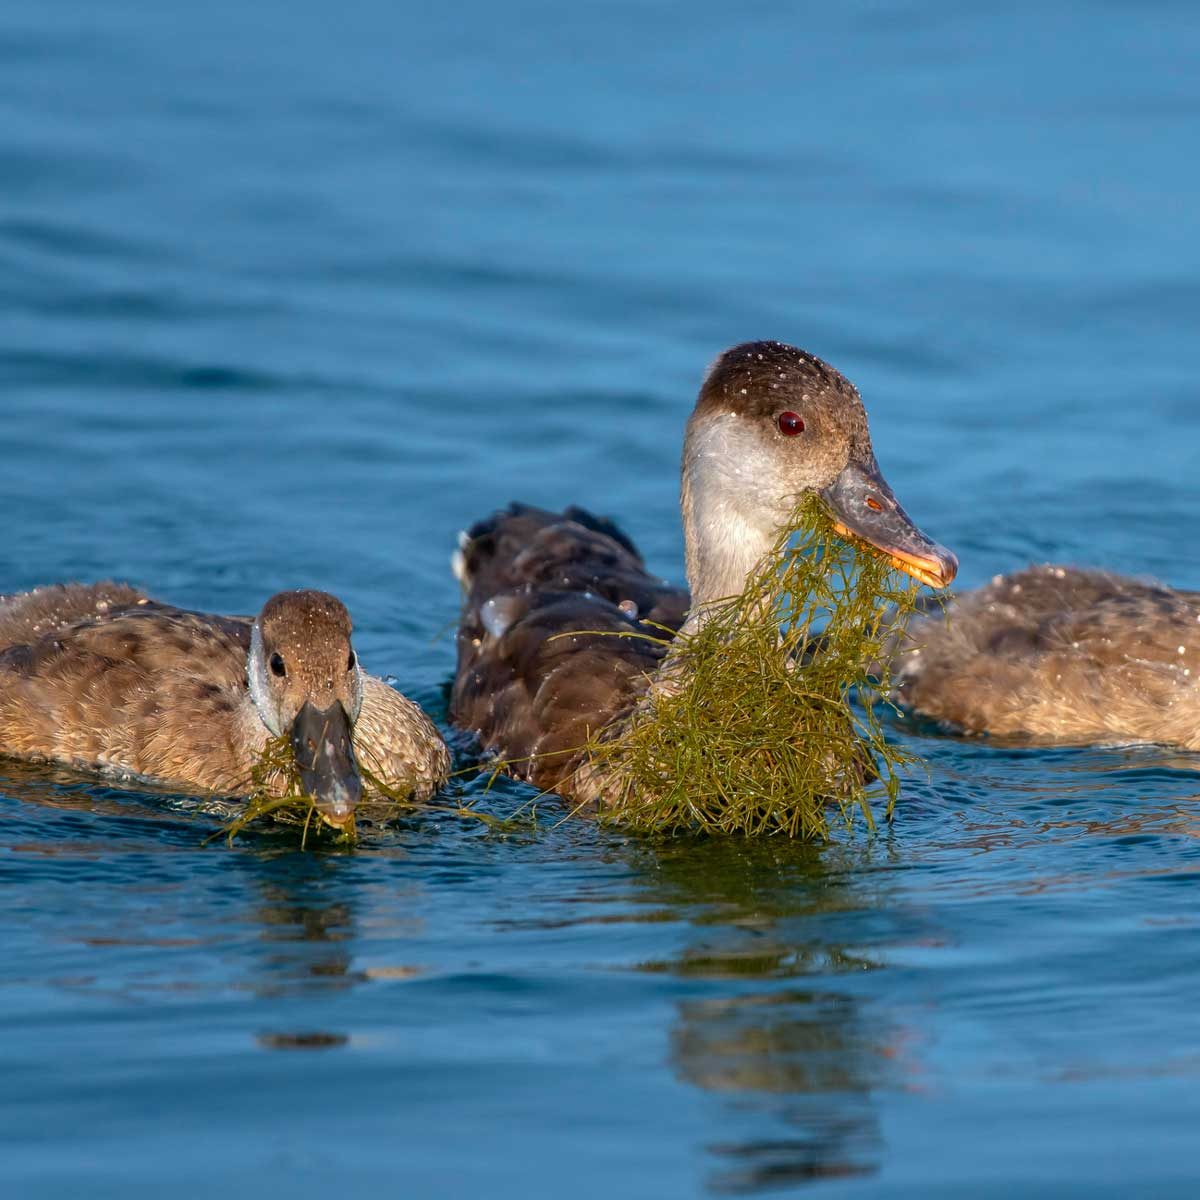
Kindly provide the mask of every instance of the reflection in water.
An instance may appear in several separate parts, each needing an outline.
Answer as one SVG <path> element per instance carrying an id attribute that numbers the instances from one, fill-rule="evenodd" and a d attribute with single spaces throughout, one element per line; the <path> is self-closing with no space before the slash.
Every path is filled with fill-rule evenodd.
<path id="1" fill-rule="evenodd" d="M 613 1115 L 613 1146 L 655 1129 L 652 1112 L 636 1107 L 639 1081 L 653 1077 L 655 1096 L 687 1094 L 665 1156 L 688 1159 L 715 1193 L 752 1196 L 834 1180 L 860 1180 L 921 1150 L 880 1131 L 919 1126 L 895 1120 L 898 1107 L 946 1106 L 940 1054 L 925 1088 L 923 1052 L 952 1012 L 1004 1048 L 1018 1043 L 1031 1014 L 1045 1022 L 1028 1080 L 1078 1091 L 1191 1078 L 1200 1059 L 1186 1019 L 1155 1027 L 1156 1003 L 1192 978 L 1178 970 L 1195 916 L 1189 885 L 1199 868 L 1193 778 L 1175 771 L 1161 795 L 1160 765 L 1146 755 L 1124 757 L 1120 780 L 1111 767 L 1083 794 L 1074 768 L 1051 774 L 1038 758 L 1003 761 L 1012 784 L 1004 794 L 978 770 L 990 799 L 924 794 L 925 816 L 906 815 L 876 839 L 842 847 L 624 839 L 582 821 L 516 841 L 449 828 L 435 838 L 417 822 L 365 839 L 353 854 L 297 853 L 290 835 L 255 834 L 232 850 L 198 845 L 217 822 L 183 818 L 164 801 L 88 787 L 44 768 L 13 779 L 2 874 L 18 881 L 27 912 L 6 927 L 15 943 L 46 949 L 35 983 L 64 992 L 71 1011 L 146 1023 L 164 1038 L 182 1037 L 236 1088 L 249 1078 L 266 1098 L 237 1137 L 264 1113 L 286 1111 L 300 1077 L 324 1072 L 332 1087 L 373 1089 L 375 1112 L 415 1113 L 412 1096 L 441 1095 L 425 1129 L 450 1129 L 465 1096 L 475 1115 L 561 1102 L 580 1074 L 627 1037 L 627 1019 L 646 1019 L 618 1106 L 604 1087 L 594 1089 L 594 1113 Z M 431 980 L 395 1007 L 378 982 L 420 974 L 404 956 L 416 934 Z M 1090 894 L 1136 879 L 1157 888 L 1153 902 L 1111 905 L 1101 923 Z M 637 966 L 605 977 L 603 1034 L 594 1039 L 587 988 L 602 965 Z M 1074 906 L 1080 916 L 1031 951 L 1026 925 Z M 1152 1002 L 1132 1011 L 1127 961 L 1153 982 Z M 1020 1077 L 1001 1051 L 981 1057 L 981 1074 Z M 1072 982 L 1080 953 L 1092 953 L 1090 996 Z M 1110 1006 L 1145 1038 L 1121 1042 Z M 9 1018 L 31 1009 L 23 992 L 10 989 Z M 1173 901 L 1160 886 L 1172 872 L 1184 884 Z M 81 1024 L 78 1046 L 105 1040 Z M 1098 941 L 1081 950 L 1082 927 Z"/>
<path id="2" fill-rule="evenodd" d="M 722 981 L 721 994 L 680 1001 L 669 1045 L 670 1060 L 679 1080 L 732 1100 L 726 1123 L 734 1130 L 749 1110 L 751 1135 L 708 1144 L 708 1151 L 723 1162 L 708 1182 L 713 1191 L 744 1194 L 821 1180 L 870 1174 L 878 1169 L 882 1145 L 872 1091 L 896 1081 L 903 1030 L 864 1016 L 860 1000 L 848 988 L 829 986 L 829 981 L 879 969 L 879 963 L 852 948 L 814 936 L 818 917 L 824 933 L 831 915 L 872 909 L 885 913 L 888 890 L 880 873 L 864 870 L 887 849 L 837 850 L 779 844 L 762 845 L 714 843 L 684 848 L 663 847 L 655 862 L 654 899 L 688 905 L 698 937 L 671 960 L 644 963 L 642 969 L 693 981 Z M 764 1112 L 784 1127 L 782 1137 L 761 1137 Z M 756 984 L 744 994 L 728 995 L 730 979 Z M 795 987 L 799 978 L 812 980 L 813 987 Z"/>
<path id="3" fill-rule="evenodd" d="M 344 898 L 334 903 L 316 904 L 312 899 L 317 879 L 337 867 L 319 859 L 301 861 L 298 869 L 292 860 L 252 860 L 267 871 L 268 877 L 254 880 L 263 900 L 254 907 L 254 916 L 261 926 L 259 940 L 273 947 L 268 954 L 254 961 L 260 976 L 253 984 L 254 994 L 261 998 L 276 998 L 325 990 L 343 991 L 366 979 L 363 973 L 353 971 L 349 945 L 355 928 L 352 904 Z M 255 1035 L 258 1046 L 270 1050 L 327 1050 L 348 1044 L 348 1034 L 340 1030 L 264 1030 Z"/>
<path id="4" fill-rule="evenodd" d="M 876 964 L 858 954 L 849 952 L 842 947 L 817 943 L 786 945 L 773 941 L 763 946 L 710 948 L 707 944 L 686 949 L 676 960 L 650 961 L 639 965 L 643 971 L 667 973 L 681 977 L 717 979 L 775 979 L 803 977 L 835 972 L 874 969 Z"/>
<path id="5" fill-rule="evenodd" d="M 302 896 L 304 885 L 282 886 L 274 881 L 262 885 L 265 902 L 256 907 L 255 914 L 264 927 L 260 937 L 273 948 L 260 962 L 266 977 L 255 982 L 256 995 L 267 997 L 301 993 L 317 986 L 323 990 L 342 990 L 366 979 L 366 975 L 352 971 L 352 956 L 346 943 L 351 938 L 353 921 L 351 906 L 344 901 L 318 906 Z"/>
<path id="6" fill-rule="evenodd" d="M 354 967 L 354 946 L 358 933 L 353 889 L 342 876 L 350 860 L 342 856 L 292 855 L 267 857 L 247 856 L 242 863 L 255 873 L 254 884 L 261 898 L 252 910 L 260 929 L 259 941 L 270 946 L 270 952 L 254 959 L 258 976 L 252 985 L 256 997 L 278 998 L 346 991 L 370 981 L 408 979 L 421 974 L 418 968 L 406 964 Z M 350 1036 L 344 1031 L 317 1029 L 260 1031 L 255 1040 L 261 1048 L 273 1050 L 323 1050 L 346 1045 Z M 339 899 L 321 904 L 319 898 L 332 884 Z"/>
<path id="7" fill-rule="evenodd" d="M 672 1036 L 673 1054 L 687 1080 L 712 1091 L 812 1092 L 861 1091 L 861 1073 L 852 1060 L 873 1041 L 861 1030 L 854 998 L 836 993 L 792 990 L 775 993 L 760 993 L 681 1004 L 680 1021 Z"/>
<path id="8" fill-rule="evenodd" d="M 113 817 L 136 817 L 161 821 L 178 820 L 178 814 L 169 807 L 177 794 L 148 784 L 138 789 L 145 795 L 124 791 L 114 785 L 100 782 L 96 774 L 72 770 L 59 764 L 31 762 L 0 756 L 0 794 L 18 798 L 22 801 L 65 812 L 91 813 Z M 191 801 L 193 811 L 204 802 Z"/>
<path id="9" fill-rule="evenodd" d="M 266 1049 L 300 1050 L 324 1050 L 343 1046 L 347 1044 L 349 1039 L 345 1034 L 313 1032 L 280 1033 L 282 1032 L 258 1034 L 257 1043 Z"/>
<path id="10" fill-rule="evenodd" d="M 744 1193 L 817 1179 L 867 1174 L 877 1169 L 880 1141 L 877 1117 L 870 1099 L 870 1090 L 881 1083 L 888 1069 L 887 1048 L 879 1030 L 868 1028 L 853 997 L 832 992 L 791 990 L 681 1003 L 678 1022 L 671 1036 L 671 1060 L 680 1078 L 702 1089 L 754 1099 L 756 1110 L 768 1109 L 790 1129 L 788 1137 L 769 1139 L 756 1138 L 710 1145 L 710 1151 L 730 1163 L 710 1180 L 713 1190 Z"/>

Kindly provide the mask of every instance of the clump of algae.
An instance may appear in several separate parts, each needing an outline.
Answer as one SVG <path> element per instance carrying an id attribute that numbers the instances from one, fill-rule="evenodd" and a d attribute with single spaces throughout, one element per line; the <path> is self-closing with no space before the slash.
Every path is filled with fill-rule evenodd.
<path id="1" fill-rule="evenodd" d="M 211 839 L 224 836 L 231 846 L 236 837 L 251 826 L 268 820 L 302 827 L 301 847 L 306 846 L 310 833 L 326 832 L 343 842 L 352 844 L 357 838 L 357 819 L 340 828 L 331 826 L 321 817 L 313 799 L 304 792 L 290 739 L 286 734 L 267 740 L 258 760 L 252 768 L 243 809 Z M 364 785 L 363 807 L 386 810 L 380 816 L 395 815 L 412 807 L 407 791 L 386 783 L 369 772 L 359 763 Z"/>
<path id="2" fill-rule="evenodd" d="M 899 772 L 916 757 L 886 740 L 878 707 L 888 688 L 886 649 L 917 606 L 919 587 L 868 546 L 839 537 L 822 502 L 812 498 L 799 507 L 787 531 L 748 579 L 742 594 L 714 603 L 696 632 L 662 638 L 671 647 L 648 692 L 629 717 L 591 740 L 582 773 L 600 788 L 600 818 L 634 832 L 781 835 L 808 840 L 827 838 L 835 821 L 851 828 L 857 818 L 873 829 L 877 803 L 890 817 L 899 791 Z"/>
<path id="3" fill-rule="evenodd" d="M 503 833 L 525 825 L 516 815 L 506 820 L 462 803 L 436 804 L 417 802 L 410 781 L 388 781 L 369 765 L 366 754 L 361 747 L 356 750 L 359 772 L 363 782 L 363 795 L 352 819 L 345 826 L 332 826 L 321 817 L 314 801 L 304 792 L 290 739 L 283 735 L 267 741 L 258 761 L 252 769 L 244 805 L 240 812 L 207 841 L 224 837 L 229 845 L 249 827 L 269 821 L 301 827 L 301 849 L 306 848 L 310 835 L 318 834 L 344 846 L 353 846 L 357 840 L 360 819 L 382 824 L 418 810 L 442 812 L 480 822 Z"/>

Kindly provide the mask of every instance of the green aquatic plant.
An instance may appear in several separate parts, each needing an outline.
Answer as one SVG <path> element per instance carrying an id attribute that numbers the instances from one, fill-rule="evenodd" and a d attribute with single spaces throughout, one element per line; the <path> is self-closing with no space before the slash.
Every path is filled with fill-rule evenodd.
<path id="1" fill-rule="evenodd" d="M 267 740 L 256 764 L 252 767 L 246 797 L 241 811 L 223 827 L 217 836 L 225 836 L 229 843 L 250 826 L 268 820 L 302 827 L 301 845 L 305 847 L 311 832 L 327 833 L 343 843 L 353 843 L 357 836 L 357 819 L 343 826 L 332 826 L 320 813 L 313 799 L 304 791 L 290 738 L 286 734 Z M 410 807 L 404 794 L 369 775 L 360 762 L 359 768 L 364 780 L 364 802 L 373 807 L 382 803 L 394 812 Z"/>
<path id="2" fill-rule="evenodd" d="M 886 739 L 878 706 L 887 691 L 887 647 L 916 607 L 919 587 L 871 548 L 838 535 L 823 503 L 813 498 L 799 507 L 789 528 L 749 578 L 741 594 L 710 605 L 694 632 L 661 631 L 666 654 L 661 668 L 630 717 L 591 739 L 581 771 L 600 788 L 600 819 L 629 830 L 653 833 L 701 832 L 825 839 L 838 821 L 849 828 L 857 818 L 873 829 L 879 804 L 889 816 L 898 796 L 900 772 L 916 760 L 910 752 Z"/>
<path id="3" fill-rule="evenodd" d="M 306 848 L 312 835 L 337 845 L 352 846 L 357 842 L 360 820 L 379 825 L 418 811 L 433 811 L 479 822 L 494 831 L 505 833 L 527 828 L 535 817 L 525 814 L 528 804 L 504 819 L 465 803 L 434 803 L 414 801 L 410 781 L 386 780 L 373 768 L 360 748 L 357 752 L 357 765 L 363 784 L 363 794 L 352 819 L 345 825 L 333 825 L 320 813 L 313 799 L 304 792 L 290 739 L 285 735 L 268 740 L 252 771 L 243 808 L 210 841 L 223 836 L 231 846 L 235 838 L 251 826 L 272 822 L 301 828 L 301 849 Z"/>

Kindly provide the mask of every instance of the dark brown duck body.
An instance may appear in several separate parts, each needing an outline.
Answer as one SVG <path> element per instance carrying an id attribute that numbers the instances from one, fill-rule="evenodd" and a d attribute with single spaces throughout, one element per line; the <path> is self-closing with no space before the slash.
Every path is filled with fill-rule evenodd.
<path id="1" fill-rule="evenodd" d="M 631 709 L 666 652 L 660 641 L 682 625 L 688 610 L 688 592 L 650 576 L 634 546 L 612 523 L 574 507 L 559 514 L 515 503 L 469 530 L 455 567 L 468 592 L 457 639 L 458 659 L 450 712 L 454 723 L 478 734 L 484 748 L 512 762 L 510 772 L 542 789 L 554 790 L 575 771 L 588 738 Z M 613 636 L 639 631 L 644 637 Z"/>
<path id="2" fill-rule="evenodd" d="M 449 758 L 439 733 L 416 705 L 361 670 L 350 643 L 350 618 L 337 598 L 316 592 L 282 593 L 268 601 L 256 619 L 199 613 L 160 603 L 123 584 L 57 585 L 0 599 L 0 753 L 67 764 L 197 792 L 238 795 L 248 791 L 251 771 L 271 737 L 290 734 L 306 786 L 332 824 L 351 820 L 360 789 L 359 765 L 419 796 L 429 794 L 446 776 Z"/>
<path id="3" fill-rule="evenodd" d="M 845 530 L 873 543 L 910 572 L 935 583 L 947 583 L 957 567 L 952 555 L 920 534 L 901 508 L 878 470 L 859 393 L 844 377 L 813 355 L 775 341 L 737 346 L 722 355 L 707 374 L 687 426 L 684 444 L 681 498 L 689 589 L 676 588 L 648 572 L 634 545 L 614 524 L 573 507 L 558 514 L 514 504 L 462 534 L 454 568 L 465 590 L 450 718 L 478 736 L 484 749 L 510 763 L 512 773 L 575 800 L 595 801 L 603 786 L 584 766 L 581 749 L 594 736 L 629 714 L 661 670 L 675 632 L 698 627 L 714 602 L 740 593 L 747 577 L 769 551 L 805 493 L 821 492 Z"/>
<path id="4" fill-rule="evenodd" d="M 906 708 L 956 731 L 1067 744 L 1145 742 L 1200 749 L 1200 595 L 1101 571 L 1046 564 L 994 579 L 990 585 L 958 597 L 946 613 L 913 623 L 895 661 L 896 699 Z"/>

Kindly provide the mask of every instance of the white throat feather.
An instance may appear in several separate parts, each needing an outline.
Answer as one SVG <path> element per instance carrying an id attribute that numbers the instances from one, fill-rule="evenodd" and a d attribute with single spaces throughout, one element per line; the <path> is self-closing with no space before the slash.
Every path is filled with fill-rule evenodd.
<path id="1" fill-rule="evenodd" d="M 265 726 L 272 735 L 277 737 L 283 732 L 277 707 L 272 699 L 270 687 L 267 677 L 267 667 L 260 624 L 256 619 L 252 627 L 250 648 L 247 660 L 247 680 L 249 692 L 256 711 Z"/>

